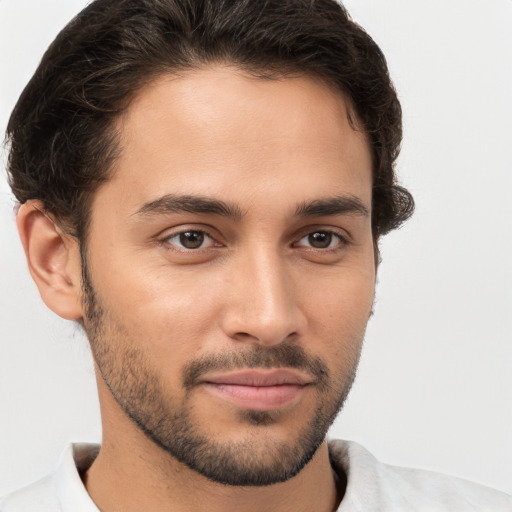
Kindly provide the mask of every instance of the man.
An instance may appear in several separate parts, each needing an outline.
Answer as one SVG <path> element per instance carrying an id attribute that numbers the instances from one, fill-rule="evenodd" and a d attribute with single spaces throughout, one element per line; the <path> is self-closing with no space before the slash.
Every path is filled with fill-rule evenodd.
<path id="1" fill-rule="evenodd" d="M 394 165 L 401 136 L 400 108 L 379 48 L 334 2 L 95 1 L 91 5 L 57 37 L 18 103 L 8 126 L 10 183 L 19 202 L 18 227 L 32 275 L 47 306 L 62 317 L 81 323 L 87 334 L 95 360 L 103 424 L 103 445 L 70 447 L 55 475 L 6 499 L 1 510 L 132 510 L 371 510 L 375 509 L 418 510 L 509 510 L 512 502 L 507 496 L 459 480 L 416 471 L 385 467 L 359 446 L 341 442 L 326 443 L 325 435 L 352 385 L 367 321 L 372 309 L 380 237 L 403 222 L 413 210 L 409 193 L 396 185 Z"/>

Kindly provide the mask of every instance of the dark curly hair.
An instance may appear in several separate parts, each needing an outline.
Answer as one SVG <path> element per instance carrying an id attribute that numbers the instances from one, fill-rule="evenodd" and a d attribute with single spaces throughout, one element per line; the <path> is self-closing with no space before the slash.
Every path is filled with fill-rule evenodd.
<path id="1" fill-rule="evenodd" d="M 44 208 L 82 241 L 86 238 L 91 198 L 99 186 L 111 177 L 119 147 L 114 122 L 140 88 L 159 75 L 178 72 L 216 62 L 228 62 L 261 77 L 280 77 L 295 73 L 319 77 L 338 88 L 348 99 L 357 116 L 357 123 L 367 134 L 373 154 L 373 185 L 372 226 L 375 242 L 382 235 L 397 227 L 412 214 L 415 205 L 409 191 L 397 185 L 394 167 L 402 138 L 401 108 L 389 76 L 385 59 L 380 49 L 365 31 L 352 21 L 344 8 L 333 0 L 95 0 L 63 29 L 45 53 L 39 66 L 18 101 L 7 126 L 7 141 L 10 146 L 8 172 L 11 188 L 20 204 L 34 198 L 42 201 Z"/>

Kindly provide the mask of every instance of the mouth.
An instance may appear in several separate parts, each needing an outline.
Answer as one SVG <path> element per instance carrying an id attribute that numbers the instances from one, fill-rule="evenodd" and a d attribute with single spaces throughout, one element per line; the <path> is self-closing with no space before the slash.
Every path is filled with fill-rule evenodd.
<path id="1" fill-rule="evenodd" d="M 298 401 L 307 388 L 314 384 L 314 380 L 309 376 L 293 370 L 275 368 L 272 369 L 244 370 L 228 374 L 208 376 L 204 378 L 202 384 L 206 390 L 218 397 L 244 409 L 259 410 L 273 410 Z"/>

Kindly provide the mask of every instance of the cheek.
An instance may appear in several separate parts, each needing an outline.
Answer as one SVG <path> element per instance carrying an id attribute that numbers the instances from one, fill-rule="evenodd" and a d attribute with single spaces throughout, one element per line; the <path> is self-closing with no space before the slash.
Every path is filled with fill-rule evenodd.
<path id="1" fill-rule="evenodd" d="M 347 272 L 346 275 L 340 274 L 325 280 L 317 286 L 306 284 L 302 295 L 308 299 L 305 308 L 309 323 L 310 329 L 318 335 L 318 339 L 323 340 L 327 343 L 334 343 L 338 349 L 348 348 L 362 339 L 371 313 L 374 298 L 375 284 L 373 272 Z"/>
<path id="2" fill-rule="evenodd" d="M 124 333 L 129 343 L 144 351 L 154 364 L 161 365 L 163 361 L 174 366 L 190 359 L 191 354 L 198 354 L 204 341 L 210 337 L 215 324 L 219 293 L 213 276 L 207 287 L 198 274 L 182 269 L 174 272 L 167 267 L 152 269 L 146 267 L 145 271 L 129 270 L 125 273 L 115 270 L 104 274 L 100 290 L 103 302 L 108 305 L 108 311 L 113 323 Z"/>

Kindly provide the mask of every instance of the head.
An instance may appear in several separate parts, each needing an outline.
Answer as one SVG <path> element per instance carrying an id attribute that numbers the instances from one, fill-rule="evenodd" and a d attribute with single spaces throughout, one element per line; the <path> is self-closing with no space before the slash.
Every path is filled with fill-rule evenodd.
<path id="1" fill-rule="evenodd" d="M 147 439 L 191 469 L 215 481 L 235 485 L 262 485 L 290 479 L 311 460 L 350 389 L 372 305 L 379 237 L 398 226 L 412 213 L 412 197 L 396 183 L 394 168 L 401 138 L 401 111 L 381 52 L 368 35 L 350 19 L 342 7 L 331 0 L 249 1 L 95 0 L 54 40 L 16 106 L 8 126 L 10 184 L 22 207 L 20 230 L 29 259 L 39 253 L 31 270 L 49 306 L 62 316 L 80 321 L 87 332 L 98 371 L 103 414 L 126 419 Z M 254 387 L 259 378 L 268 395 L 240 395 L 240 389 Z M 61 295 L 43 289 L 55 278 Z"/>

